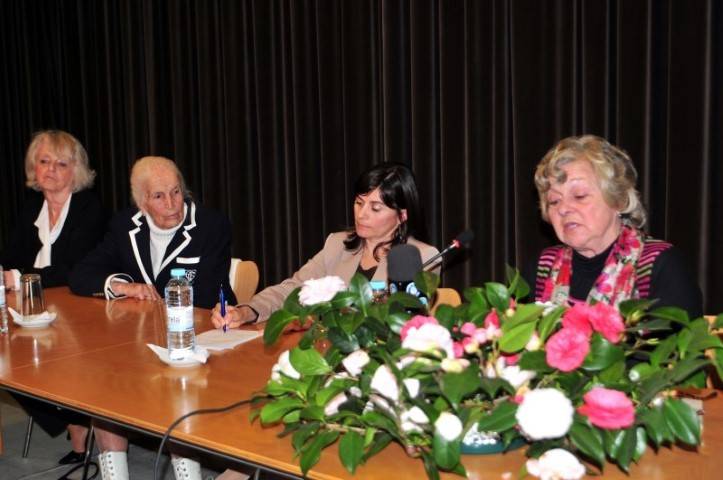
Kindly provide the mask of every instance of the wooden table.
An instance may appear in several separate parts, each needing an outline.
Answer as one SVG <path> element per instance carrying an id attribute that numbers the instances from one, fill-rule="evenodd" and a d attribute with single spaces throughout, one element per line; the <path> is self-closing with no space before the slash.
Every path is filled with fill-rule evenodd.
<path id="1" fill-rule="evenodd" d="M 280 352 L 295 345 L 297 336 L 287 336 L 275 347 L 265 348 L 260 339 L 219 354 L 212 354 L 207 364 L 188 369 L 173 368 L 165 365 L 146 347 L 146 343 L 165 344 L 165 326 L 161 303 L 126 300 L 108 301 L 74 296 L 63 287 L 45 291 L 47 308 L 57 312 L 58 318 L 49 328 L 40 330 L 22 329 L 11 324 L 10 334 L 0 338 L 0 385 L 5 388 L 56 403 L 154 435 L 161 435 L 175 419 L 190 410 L 223 406 L 248 397 L 263 387 Z M 300 475 L 289 439 L 276 438 L 282 427 L 265 428 L 248 420 L 249 409 L 246 405 L 228 413 L 197 416 L 184 421 L 174 432 L 174 439 L 200 449 L 274 471 Z M 697 452 L 676 448 L 646 453 L 639 465 L 631 466 L 631 477 L 649 479 L 722 478 L 723 465 L 723 397 L 705 403 L 704 443 Z M 400 447 L 392 445 L 359 469 L 354 477 L 403 480 L 426 478 L 421 462 L 407 457 Z M 522 449 L 505 455 L 465 456 L 463 462 L 473 478 L 499 478 L 508 471 L 514 479 L 525 460 Z M 339 463 L 335 447 L 330 447 L 310 476 L 316 478 L 352 478 Z M 208 311 L 197 309 L 195 315 L 197 333 L 211 328 Z M 605 469 L 605 478 L 629 478 L 611 464 Z M 461 478 L 444 474 L 443 478 Z"/>

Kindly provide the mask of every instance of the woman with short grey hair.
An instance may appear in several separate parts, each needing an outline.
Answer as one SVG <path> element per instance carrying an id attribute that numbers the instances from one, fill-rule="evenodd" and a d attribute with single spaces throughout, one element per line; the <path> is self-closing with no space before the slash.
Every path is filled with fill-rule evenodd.
<path id="1" fill-rule="evenodd" d="M 535 300 L 563 305 L 584 301 L 603 302 L 617 307 L 622 301 L 635 298 L 658 299 L 656 306 L 673 306 L 685 309 L 693 318 L 702 315 L 702 295 L 680 252 L 669 243 L 651 238 L 642 230 L 646 220 L 646 213 L 636 189 L 637 173 L 631 160 L 626 152 L 595 135 L 565 138 L 548 151 L 536 168 L 535 181 L 539 196 L 542 217 L 551 224 L 562 245 L 546 248 L 539 256 L 534 271 L 525 275 L 534 287 Z"/>

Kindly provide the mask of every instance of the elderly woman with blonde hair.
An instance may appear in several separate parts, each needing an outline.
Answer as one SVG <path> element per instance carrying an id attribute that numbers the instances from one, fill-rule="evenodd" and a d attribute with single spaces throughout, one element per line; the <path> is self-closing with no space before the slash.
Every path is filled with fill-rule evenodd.
<path id="1" fill-rule="evenodd" d="M 654 239 L 645 233 L 646 212 L 636 188 L 637 173 L 627 153 L 603 139 L 592 135 L 565 138 L 546 153 L 536 169 L 535 180 L 543 219 L 550 223 L 562 244 L 543 250 L 537 261 L 534 275 L 525 275 L 534 288 L 536 301 L 569 304 L 582 301 L 603 302 L 617 307 L 624 300 L 638 298 L 658 299 L 656 306 L 674 306 L 687 310 L 691 317 L 702 316 L 702 295 L 680 252 L 668 242 Z"/>
<path id="2" fill-rule="evenodd" d="M 104 210 L 96 195 L 87 189 L 92 186 L 95 174 L 90 168 L 87 154 L 81 143 L 71 134 L 58 130 L 45 130 L 34 134 L 25 157 L 26 185 L 33 190 L 27 199 L 16 224 L 0 253 L 0 263 L 4 269 L 5 286 L 10 289 L 18 289 L 22 273 L 39 273 L 43 287 L 66 286 L 71 269 L 101 240 L 105 227 L 105 217 Z M 70 411 L 61 410 L 30 398 L 17 396 L 17 400 L 33 417 L 35 422 L 53 437 L 65 431 L 66 425 L 71 434 L 72 451 L 63 457 L 59 463 L 66 464 L 82 461 L 85 445 L 85 428 L 80 425 L 88 422 L 86 417 Z"/>
<path id="3" fill-rule="evenodd" d="M 33 137 L 25 157 L 26 185 L 38 193 L 33 192 L 27 200 L 16 225 L 0 254 L 0 263 L 5 269 L 5 284 L 9 289 L 18 288 L 20 275 L 24 273 L 39 273 L 44 287 L 67 285 L 70 270 L 90 250 L 99 242 L 103 235 L 105 224 L 104 212 L 100 202 L 95 194 L 87 190 L 93 183 L 95 172 L 89 168 L 88 156 L 80 142 L 69 133 L 57 129 L 37 132 Z"/>

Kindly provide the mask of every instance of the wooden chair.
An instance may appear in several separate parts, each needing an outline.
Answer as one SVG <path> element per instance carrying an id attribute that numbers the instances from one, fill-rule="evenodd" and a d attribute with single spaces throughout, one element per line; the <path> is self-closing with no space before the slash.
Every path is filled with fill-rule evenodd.
<path id="1" fill-rule="evenodd" d="M 244 261 L 238 258 L 232 258 L 229 274 L 229 284 L 234 293 L 239 304 L 248 302 L 255 293 L 259 282 L 259 270 L 254 261 Z"/>
<path id="2" fill-rule="evenodd" d="M 454 289 L 450 288 L 438 288 L 437 290 L 435 302 L 431 309 L 431 313 L 434 314 L 436 311 L 439 305 L 446 304 L 454 307 L 460 305 L 462 302 L 460 294 Z"/>

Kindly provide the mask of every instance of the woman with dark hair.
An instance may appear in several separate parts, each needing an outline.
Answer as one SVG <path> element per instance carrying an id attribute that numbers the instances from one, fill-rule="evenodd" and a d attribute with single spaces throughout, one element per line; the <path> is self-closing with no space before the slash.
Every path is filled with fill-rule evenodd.
<path id="1" fill-rule="evenodd" d="M 265 321 L 271 313 L 281 307 L 286 297 L 306 280 L 332 275 L 339 277 L 348 283 L 355 273 L 361 273 L 371 280 L 387 280 L 386 256 L 393 246 L 407 243 L 418 248 L 423 262 L 438 253 L 437 249 L 420 241 L 426 234 L 417 188 L 412 172 L 404 165 L 387 163 L 378 165 L 361 174 L 354 186 L 354 226 L 346 231 L 333 233 L 327 237 L 324 248 L 289 278 L 277 285 L 268 287 L 253 297 L 248 304 L 227 308 L 225 317 L 221 317 L 219 305 L 212 311 L 212 321 L 218 329 L 224 325 L 233 328 L 248 323 Z"/>

